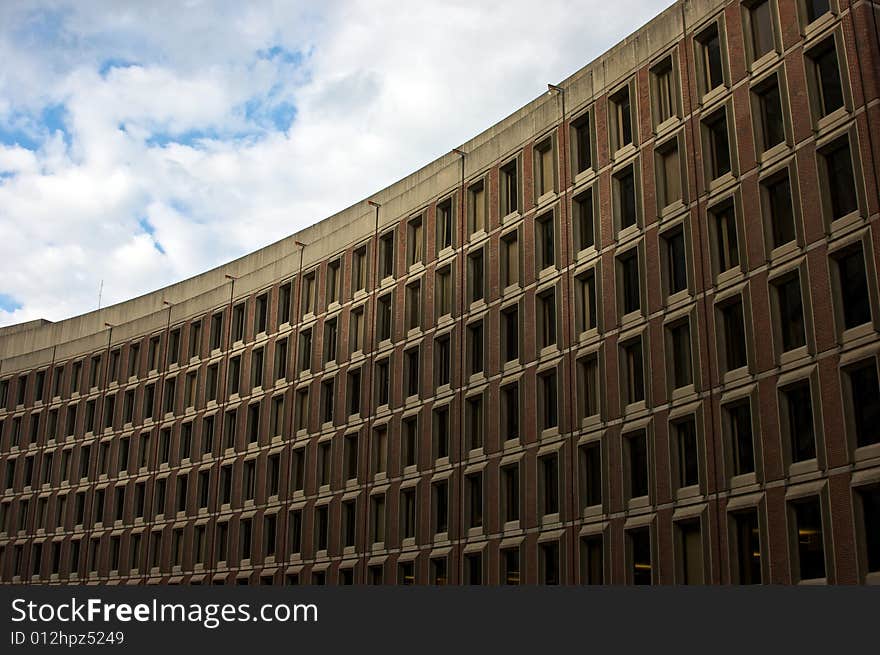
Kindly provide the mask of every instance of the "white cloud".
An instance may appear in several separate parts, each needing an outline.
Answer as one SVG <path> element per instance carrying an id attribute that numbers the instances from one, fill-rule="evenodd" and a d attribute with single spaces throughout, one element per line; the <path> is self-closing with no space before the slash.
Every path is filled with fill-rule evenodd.
<path id="1" fill-rule="evenodd" d="M 0 165 L 0 298 L 10 296 L 23 305 L 11 312 L 0 308 L 0 325 L 43 317 L 55 320 L 95 308 L 100 281 L 104 280 L 103 304 L 121 301 L 206 269 L 278 239 L 363 198 L 462 143 L 541 93 L 545 84 L 566 77 L 661 10 L 669 0 L 602 2 L 426 2 L 406 6 L 387 0 L 314 4 L 166 2 L 119 6 L 115 2 L 1 4 L 0 13 Z M 63 104 L 65 132 L 51 133 L 42 110 Z M 40 145 L 32 150 L 3 144 L 15 130 Z M 297 115 L 288 132 L 282 131 L 292 105 Z"/>

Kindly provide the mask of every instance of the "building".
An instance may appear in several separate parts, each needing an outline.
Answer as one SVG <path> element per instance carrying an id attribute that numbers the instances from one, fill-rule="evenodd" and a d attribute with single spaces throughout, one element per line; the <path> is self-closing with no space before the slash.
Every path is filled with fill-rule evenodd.
<path id="1" fill-rule="evenodd" d="M 880 257 L 880 43 L 876 2 L 861 0 L 692 0 L 674 5 L 612 50 L 472 141 L 363 202 L 269 247 L 151 294 L 59 323 L 35 322 L 0 331 L 0 576 L 4 582 L 244 584 L 569 583 L 859 583 L 880 581 L 880 295 L 877 288 Z"/>

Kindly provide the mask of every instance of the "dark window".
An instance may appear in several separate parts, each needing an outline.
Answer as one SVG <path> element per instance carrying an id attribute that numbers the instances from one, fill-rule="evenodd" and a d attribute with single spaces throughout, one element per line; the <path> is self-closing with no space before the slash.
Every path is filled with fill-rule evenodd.
<path id="1" fill-rule="evenodd" d="M 580 448 L 581 480 L 581 503 L 584 508 L 601 505 L 602 501 L 602 468 L 601 445 L 600 441 L 596 441 Z"/>
<path id="2" fill-rule="evenodd" d="M 649 489 L 648 452 L 647 435 L 643 429 L 636 432 L 624 435 L 625 449 L 627 456 L 626 462 L 628 467 L 629 490 L 629 498 L 636 498 L 648 495 Z"/>
<path id="3" fill-rule="evenodd" d="M 763 150 L 766 151 L 785 140 L 785 136 L 782 103 L 777 75 L 773 76 L 755 90 L 760 111 L 760 127 Z"/>
<path id="4" fill-rule="evenodd" d="M 573 140 L 575 148 L 575 174 L 580 173 L 592 167 L 592 151 L 591 128 L 590 115 L 586 114 L 573 122 L 572 127 L 574 134 Z"/>
<path id="5" fill-rule="evenodd" d="M 633 167 L 629 167 L 614 176 L 615 197 L 618 213 L 620 229 L 624 229 L 636 224 L 637 220 L 635 173 Z"/>
<path id="6" fill-rule="evenodd" d="M 756 60 L 775 49 L 774 29 L 772 15 L 772 6 L 770 0 L 760 0 L 749 6 L 749 11 L 752 45 L 753 60 Z"/>
<path id="7" fill-rule="evenodd" d="M 637 249 L 633 249 L 618 257 L 621 287 L 622 314 L 627 314 L 641 310 L 640 295 L 640 287 L 639 258 Z"/>
<path id="8" fill-rule="evenodd" d="M 684 320 L 669 327 L 669 333 L 672 350 L 672 360 L 673 388 L 678 389 L 693 383 L 691 349 L 690 325 L 688 320 Z"/>
<path id="9" fill-rule="evenodd" d="M 688 285 L 687 274 L 686 246 L 683 228 L 678 228 L 663 235 L 663 241 L 666 247 L 666 272 L 669 295 L 686 290 Z"/>
<path id="10" fill-rule="evenodd" d="M 771 225 L 773 247 L 776 248 L 795 240 L 796 236 L 791 189 L 788 172 L 762 183 L 766 197 L 766 205 Z"/>
<path id="11" fill-rule="evenodd" d="M 701 62 L 703 71 L 703 92 L 707 93 L 724 83 L 722 56 L 720 37 L 717 22 L 709 27 L 698 36 L 697 40 L 700 44 L 702 52 Z"/>
<path id="12" fill-rule="evenodd" d="M 850 329 L 871 321 L 871 313 L 863 250 L 860 245 L 848 248 L 841 254 L 835 256 L 838 272 L 839 295 L 842 306 L 844 329 Z"/>
<path id="13" fill-rule="evenodd" d="M 735 558 L 737 566 L 737 577 L 732 581 L 738 584 L 760 584 L 762 580 L 761 567 L 761 548 L 758 510 L 752 509 L 732 514 L 731 518 L 733 523 L 735 550 Z"/>
<path id="14" fill-rule="evenodd" d="M 836 220 L 858 210 L 858 205 L 855 186 L 849 140 L 844 136 L 820 151 L 827 184 L 825 188 L 829 197 L 831 212 L 831 219 Z"/>
<path id="15" fill-rule="evenodd" d="M 699 484 L 699 463 L 697 440 L 696 422 L 694 416 L 678 421 L 673 424 L 675 436 L 677 443 L 678 467 L 678 487 L 686 487 Z"/>
<path id="16" fill-rule="evenodd" d="M 738 244 L 737 225 L 734 206 L 732 201 L 713 208 L 709 210 L 710 220 L 714 220 L 715 236 L 715 251 L 717 259 L 717 272 L 722 273 L 740 264 Z"/>
<path id="17" fill-rule="evenodd" d="M 600 585 L 604 583 L 604 565 L 603 538 L 601 534 L 591 536 L 582 538 L 581 543 L 582 560 L 581 569 L 581 580 L 582 584 L 593 585 Z"/>
<path id="18" fill-rule="evenodd" d="M 710 179 L 715 179 L 731 172 L 731 159 L 730 152 L 727 115 L 725 109 L 720 109 L 703 122 L 706 134 L 707 156 L 709 167 Z"/>
<path id="19" fill-rule="evenodd" d="M 817 95 L 816 102 L 819 113 L 819 118 L 824 117 L 844 106 L 844 99 L 836 47 L 834 38 L 830 37 L 807 54 L 812 63 L 814 88 Z"/>
<path id="20" fill-rule="evenodd" d="M 800 500 L 793 504 L 797 542 L 798 562 L 798 576 L 800 580 L 824 578 L 826 574 L 822 523 L 820 502 L 818 497 Z"/>
<path id="21" fill-rule="evenodd" d="M 625 388 L 625 399 L 630 404 L 643 401 L 645 398 L 643 359 L 643 351 L 641 338 L 636 338 L 622 345 Z"/>
<path id="22" fill-rule="evenodd" d="M 787 420 L 788 435 L 790 440 L 791 462 L 798 462 L 816 458 L 816 448 L 810 383 L 806 380 L 784 388 L 782 392 L 784 397 Z"/>
<path id="23" fill-rule="evenodd" d="M 721 313 L 724 331 L 725 355 L 726 370 L 731 371 L 747 365 L 746 339 L 742 299 L 739 297 L 721 306 Z"/>
<path id="24" fill-rule="evenodd" d="M 862 511 L 862 533 L 865 539 L 866 561 L 867 571 L 873 573 L 880 571 L 880 487 L 876 485 L 858 490 L 860 498 Z"/>
<path id="25" fill-rule="evenodd" d="M 628 531 L 627 533 L 629 544 L 631 568 L 631 583 L 634 585 L 648 585 L 652 584 L 652 569 L 650 528 L 646 527 Z"/>
<path id="26" fill-rule="evenodd" d="M 594 208 L 593 190 L 591 188 L 575 197 L 574 202 L 574 210 L 577 230 L 578 246 L 578 250 L 583 250 L 595 245 L 595 231 Z"/>
<path id="27" fill-rule="evenodd" d="M 877 365 L 875 359 L 864 360 L 846 370 L 852 406 L 852 418 L 856 434 L 856 447 L 862 447 L 873 444 L 880 443 L 880 385 L 878 381 Z"/>
<path id="28" fill-rule="evenodd" d="M 806 342 L 803 307 L 801 297 L 800 275 L 796 273 L 773 282 L 777 298 L 783 351 L 786 352 L 804 346 Z"/>

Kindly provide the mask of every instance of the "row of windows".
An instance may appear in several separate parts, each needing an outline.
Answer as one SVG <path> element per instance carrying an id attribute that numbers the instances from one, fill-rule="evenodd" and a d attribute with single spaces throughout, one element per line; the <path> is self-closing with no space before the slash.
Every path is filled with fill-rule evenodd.
<path id="1" fill-rule="evenodd" d="M 101 523 L 110 515 L 115 521 L 147 519 L 148 498 L 152 505 L 152 517 L 220 508 L 234 504 L 237 508 L 257 499 L 257 481 L 266 487 L 261 503 L 282 493 L 282 469 L 289 467 L 289 498 L 305 490 L 307 471 L 315 470 L 315 490 L 345 489 L 365 476 L 359 464 L 363 453 L 358 432 L 334 442 L 342 446 L 341 459 L 333 450 L 334 439 L 314 443 L 314 465 L 308 466 L 306 445 L 292 448 L 288 464 L 277 450 L 262 458 L 255 456 L 224 464 L 161 475 L 150 484 L 148 480 L 94 488 L 92 523 Z M 824 467 L 823 435 L 813 402 L 815 379 L 804 376 L 779 385 L 779 410 L 785 460 L 790 467 L 811 465 L 813 470 Z M 53 468 L 58 451 L 44 451 L 39 485 L 35 485 L 35 456 L 8 459 L 4 468 L 7 491 L 14 489 L 17 474 L 22 488 L 98 479 L 109 472 L 110 442 L 102 443 L 94 465 L 91 444 L 79 447 L 78 467 L 74 448 L 61 450 L 57 471 Z M 750 395 L 722 404 L 722 412 L 726 479 L 731 486 L 761 479 L 760 433 L 753 416 Z M 876 357 L 850 364 L 844 371 L 848 399 L 846 405 L 856 449 L 880 444 L 877 420 L 880 416 L 880 390 Z M 676 415 L 670 422 L 670 459 L 674 490 L 699 493 L 705 489 L 705 447 L 698 414 Z M 388 423 L 376 427 L 371 433 L 369 479 L 384 480 L 389 475 L 418 470 L 421 434 L 416 415 L 405 417 L 400 424 L 400 471 L 391 470 Z M 629 502 L 648 496 L 653 485 L 653 450 L 651 434 L 646 428 L 622 434 L 625 501 Z M 603 505 L 605 494 L 603 439 L 600 435 L 578 449 L 581 510 Z M 50 524 L 49 495 L 38 497 L 34 528 L 47 529 L 84 524 L 87 491 L 75 492 L 72 516 L 65 516 L 68 493 L 57 496 L 53 509 L 54 523 Z M 541 515 L 557 513 L 560 493 L 557 454 L 542 456 L 538 462 Z M 507 500 L 502 513 L 506 521 L 519 519 L 519 464 L 500 467 L 500 497 Z M 449 406 L 433 409 L 430 456 L 436 462 L 450 457 Z M 468 399 L 468 447 L 482 448 L 482 397 Z M 176 466 L 199 460 L 190 430 L 181 430 L 177 444 Z M 171 463 L 171 431 L 160 433 L 156 465 Z M 150 433 L 141 433 L 136 456 L 142 471 L 149 465 Z M 132 466 L 128 439 L 122 439 L 115 454 L 120 472 Z M 18 530 L 24 530 L 31 500 L 21 499 L 18 508 Z M 0 529 L 7 533 L 10 501 L 0 502 Z M 501 426 L 515 429 L 508 439 L 515 438 L 519 418 L 506 415 Z M 173 488 L 173 511 L 168 511 L 172 496 L 165 493 L 170 483 Z M 544 402 L 555 404 L 556 394 L 549 392 Z M 482 482 L 476 487 L 482 499 Z"/>
<path id="2" fill-rule="evenodd" d="M 245 567 L 279 557 L 283 547 L 295 562 L 303 549 L 304 509 L 290 510 L 283 543 L 278 514 L 249 515 L 215 523 L 211 535 L 208 523 L 91 537 L 84 553 L 81 539 L 37 541 L 30 545 L 30 575 L 35 578 L 70 577 L 81 573 L 112 575 L 122 572 L 130 576 L 157 570 L 168 571 L 199 570 L 212 563 L 223 570 L 227 564 Z M 793 582 L 824 581 L 828 576 L 831 549 L 827 495 L 823 492 L 791 495 L 786 502 L 790 571 Z M 769 541 L 763 504 L 741 506 L 731 502 L 727 514 L 730 581 L 736 584 L 766 583 L 770 580 L 767 553 Z M 676 519 L 673 524 L 674 572 L 676 584 L 702 584 L 708 580 L 706 522 L 703 512 Z M 861 571 L 866 578 L 876 577 L 880 570 L 880 485 L 855 486 L 853 496 L 857 521 L 856 533 Z M 624 527 L 626 582 L 630 584 L 655 584 L 659 581 L 656 564 L 659 557 L 655 521 L 649 514 Z M 581 584 L 603 584 L 609 582 L 609 530 L 595 532 L 587 527 L 578 541 Z M 537 581 L 543 584 L 559 584 L 564 572 L 560 538 L 540 538 L 537 547 Z M 521 580 L 522 542 L 518 539 L 507 539 L 497 548 L 501 584 L 518 584 Z M 323 505 L 312 508 L 314 552 L 325 558 L 330 540 L 331 506 Z M 398 529 L 404 544 L 415 534 L 417 522 L 414 487 L 400 492 Z M 358 526 L 356 501 L 348 501 L 339 505 L 340 540 L 349 555 L 353 554 Z M 485 546 L 463 552 L 464 584 L 484 584 Z M 373 543 L 385 542 L 386 501 L 383 493 L 370 496 L 370 537 Z M 435 530 L 445 530 L 445 490 L 439 482 L 432 487 L 432 513 Z M 10 556 L 7 575 L 23 577 L 24 544 L 3 546 Z M 415 557 L 404 555 L 398 559 L 398 584 L 415 583 Z M 430 557 L 431 583 L 444 584 L 447 578 L 448 555 Z M 381 566 L 370 566 L 367 582 L 383 583 Z M 471 510 L 469 520 L 482 521 L 482 515 Z M 342 570 L 340 583 L 353 582 Z M 469 494 L 479 482 L 468 481 Z"/>

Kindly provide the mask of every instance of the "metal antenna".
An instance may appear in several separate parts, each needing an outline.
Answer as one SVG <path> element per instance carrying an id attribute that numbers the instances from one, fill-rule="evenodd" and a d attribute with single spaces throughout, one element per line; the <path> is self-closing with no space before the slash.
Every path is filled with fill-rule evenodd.
<path id="1" fill-rule="evenodd" d="M 102 296 L 103 286 L 103 278 L 100 283 L 99 290 L 98 305 L 98 309 L 102 308 L 101 307 Z"/>

